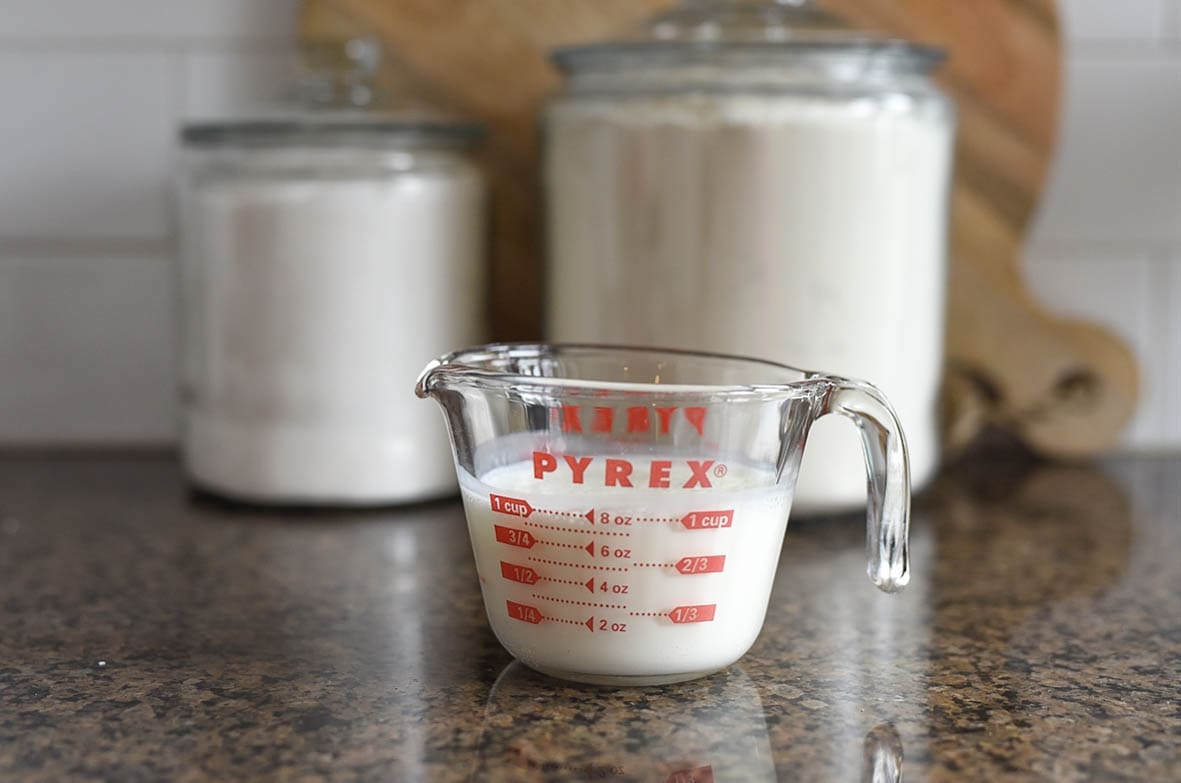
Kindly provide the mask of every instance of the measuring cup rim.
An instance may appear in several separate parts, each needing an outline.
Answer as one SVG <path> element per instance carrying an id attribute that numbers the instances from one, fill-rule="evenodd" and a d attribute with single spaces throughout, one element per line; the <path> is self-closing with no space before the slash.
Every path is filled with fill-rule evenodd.
<path id="1" fill-rule="evenodd" d="M 516 342 L 487 344 L 452 352 L 430 362 L 420 375 L 416 387 L 417 396 L 425 398 L 441 385 L 467 383 L 482 387 L 501 388 L 509 387 L 561 393 L 590 392 L 636 392 L 663 397 L 705 397 L 774 399 L 811 395 L 828 375 L 758 358 L 700 351 L 654 347 L 575 343 Z M 756 384 L 728 384 L 716 383 L 662 384 L 658 382 L 601 380 L 556 376 L 540 376 L 490 368 L 492 362 L 519 359 L 555 357 L 563 353 L 576 355 L 599 353 L 611 355 L 643 354 L 721 363 L 740 363 L 789 376 L 780 382 Z"/>

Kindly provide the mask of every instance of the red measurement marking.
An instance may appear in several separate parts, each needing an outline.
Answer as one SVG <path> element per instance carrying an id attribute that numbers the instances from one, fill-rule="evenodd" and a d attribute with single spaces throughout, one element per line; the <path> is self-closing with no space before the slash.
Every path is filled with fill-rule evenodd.
<path id="1" fill-rule="evenodd" d="M 537 581 L 542 581 L 568 585 L 573 586 L 586 587 L 592 594 L 594 591 L 594 579 L 593 577 L 587 581 L 583 582 L 576 580 L 570 580 L 539 576 Z"/>
<path id="2" fill-rule="evenodd" d="M 516 565 L 503 561 L 500 562 L 502 576 L 507 580 L 528 585 L 533 585 L 539 580 L 539 576 L 535 570 L 529 567 Z"/>
<path id="3" fill-rule="evenodd" d="M 691 530 L 702 530 L 728 528 L 732 526 L 734 513 L 732 509 L 713 511 L 690 512 L 679 520 L 685 528 Z"/>
<path id="4" fill-rule="evenodd" d="M 675 564 L 676 570 L 685 575 L 692 575 L 723 572 L 725 562 L 725 556 L 709 556 L 705 557 L 687 557 L 683 558 Z"/>
<path id="5" fill-rule="evenodd" d="M 675 517 L 636 517 L 634 521 L 645 523 L 673 523 L 680 522 L 682 519 Z"/>
<path id="6" fill-rule="evenodd" d="M 526 500 L 498 495 L 494 494 L 490 494 L 490 501 L 491 509 L 495 512 L 525 518 L 529 517 L 534 510 Z"/>
<path id="7" fill-rule="evenodd" d="M 583 548 L 591 555 L 589 556 L 594 557 L 594 544 L 593 540 Z"/>
<path id="8" fill-rule="evenodd" d="M 522 524 L 528 527 L 557 532 L 582 534 L 587 531 L 577 528 L 558 526 L 560 525 L 551 525 L 530 521 L 524 521 Z M 596 531 L 594 535 L 605 536 L 630 536 L 630 532 L 610 531 Z"/>
<path id="9" fill-rule="evenodd" d="M 499 525 L 494 525 L 495 535 L 495 541 L 517 547 L 528 549 L 532 548 L 538 541 L 527 531 L 507 527 Z"/>
<path id="10" fill-rule="evenodd" d="M 587 628 L 593 632 L 593 617 L 586 621 L 576 620 L 572 620 L 542 615 L 543 619 L 549 621 L 558 623 L 578 626 Z"/>
<path id="11" fill-rule="evenodd" d="M 610 604 L 580 601 L 547 596 L 535 593 L 531 596 L 536 599 L 566 604 L 593 608 L 612 609 L 620 610 L 628 608 L 626 605 Z"/>
<path id="12" fill-rule="evenodd" d="M 543 618 L 541 613 L 536 607 L 511 601 L 506 601 L 507 611 L 510 618 L 536 625 L 540 623 Z"/>
<path id="13" fill-rule="evenodd" d="M 708 765 L 692 769 L 687 769 L 672 773 L 667 779 L 665 783 L 714 783 L 714 776 L 712 770 L 712 766 Z"/>
<path id="14" fill-rule="evenodd" d="M 541 514 L 570 518 L 584 518 L 591 519 L 592 512 L 566 511 L 560 510 L 536 508 L 532 510 Z"/>
<path id="15" fill-rule="evenodd" d="M 625 567 L 604 566 L 573 563 L 558 561 L 530 556 L 528 559 L 534 562 L 572 568 L 578 568 L 619 572 L 626 572 L 629 570 Z"/>
<path id="16" fill-rule="evenodd" d="M 674 567 L 676 563 L 645 563 L 635 562 L 631 564 L 633 567 L 652 568 L 659 568 Z"/>
<path id="17" fill-rule="evenodd" d="M 555 547 L 582 550 L 587 548 L 582 545 L 557 542 L 541 539 L 535 539 L 536 543 Z"/>
<path id="18" fill-rule="evenodd" d="M 667 616 L 668 612 L 630 612 L 629 615 L 639 617 L 662 617 Z"/>
<path id="19" fill-rule="evenodd" d="M 667 614 L 673 623 L 680 624 L 711 622 L 715 619 L 716 604 L 704 605 L 678 606 Z"/>

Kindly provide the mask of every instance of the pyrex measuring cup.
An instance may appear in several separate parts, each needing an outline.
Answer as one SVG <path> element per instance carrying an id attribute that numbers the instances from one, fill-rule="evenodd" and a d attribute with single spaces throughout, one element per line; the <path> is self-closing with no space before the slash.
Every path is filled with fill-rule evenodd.
<path id="1" fill-rule="evenodd" d="M 879 588 L 895 592 L 908 582 L 909 477 L 904 437 L 885 397 L 869 384 L 755 360 L 686 352 L 621 348 L 519 344 L 486 346 L 447 355 L 428 366 L 418 381 L 418 396 L 431 396 L 444 408 L 489 622 L 500 642 L 526 665 L 553 676 L 591 683 L 651 685 L 696 678 L 733 664 L 751 647 L 763 625 L 805 440 L 813 420 L 833 412 L 851 418 L 862 430 L 868 476 L 868 575 Z"/>

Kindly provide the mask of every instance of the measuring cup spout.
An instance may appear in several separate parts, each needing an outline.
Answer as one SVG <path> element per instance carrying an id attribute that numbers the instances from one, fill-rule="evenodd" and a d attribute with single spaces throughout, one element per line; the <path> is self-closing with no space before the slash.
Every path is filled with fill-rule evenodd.
<path id="1" fill-rule="evenodd" d="M 444 364 L 444 359 L 435 359 L 430 362 L 420 374 L 416 382 L 415 393 L 419 398 L 424 399 L 431 397 L 435 390 L 437 377 L 437 372 Z"/>
<path id="2" fill-rule="evenodd" d="M 836 413 L 852 420 L 861 431 L 867 474 L 867 574 L 876 586 L 888 593 L 900 591 L 909 581 L 909 536 L 910 494 L 909 461 L 903 432 L 896 414 L 883 394 L 873 385 L 834 376 L 822 376 L 816 379 L 822 387 L 820 416 Z"/>

